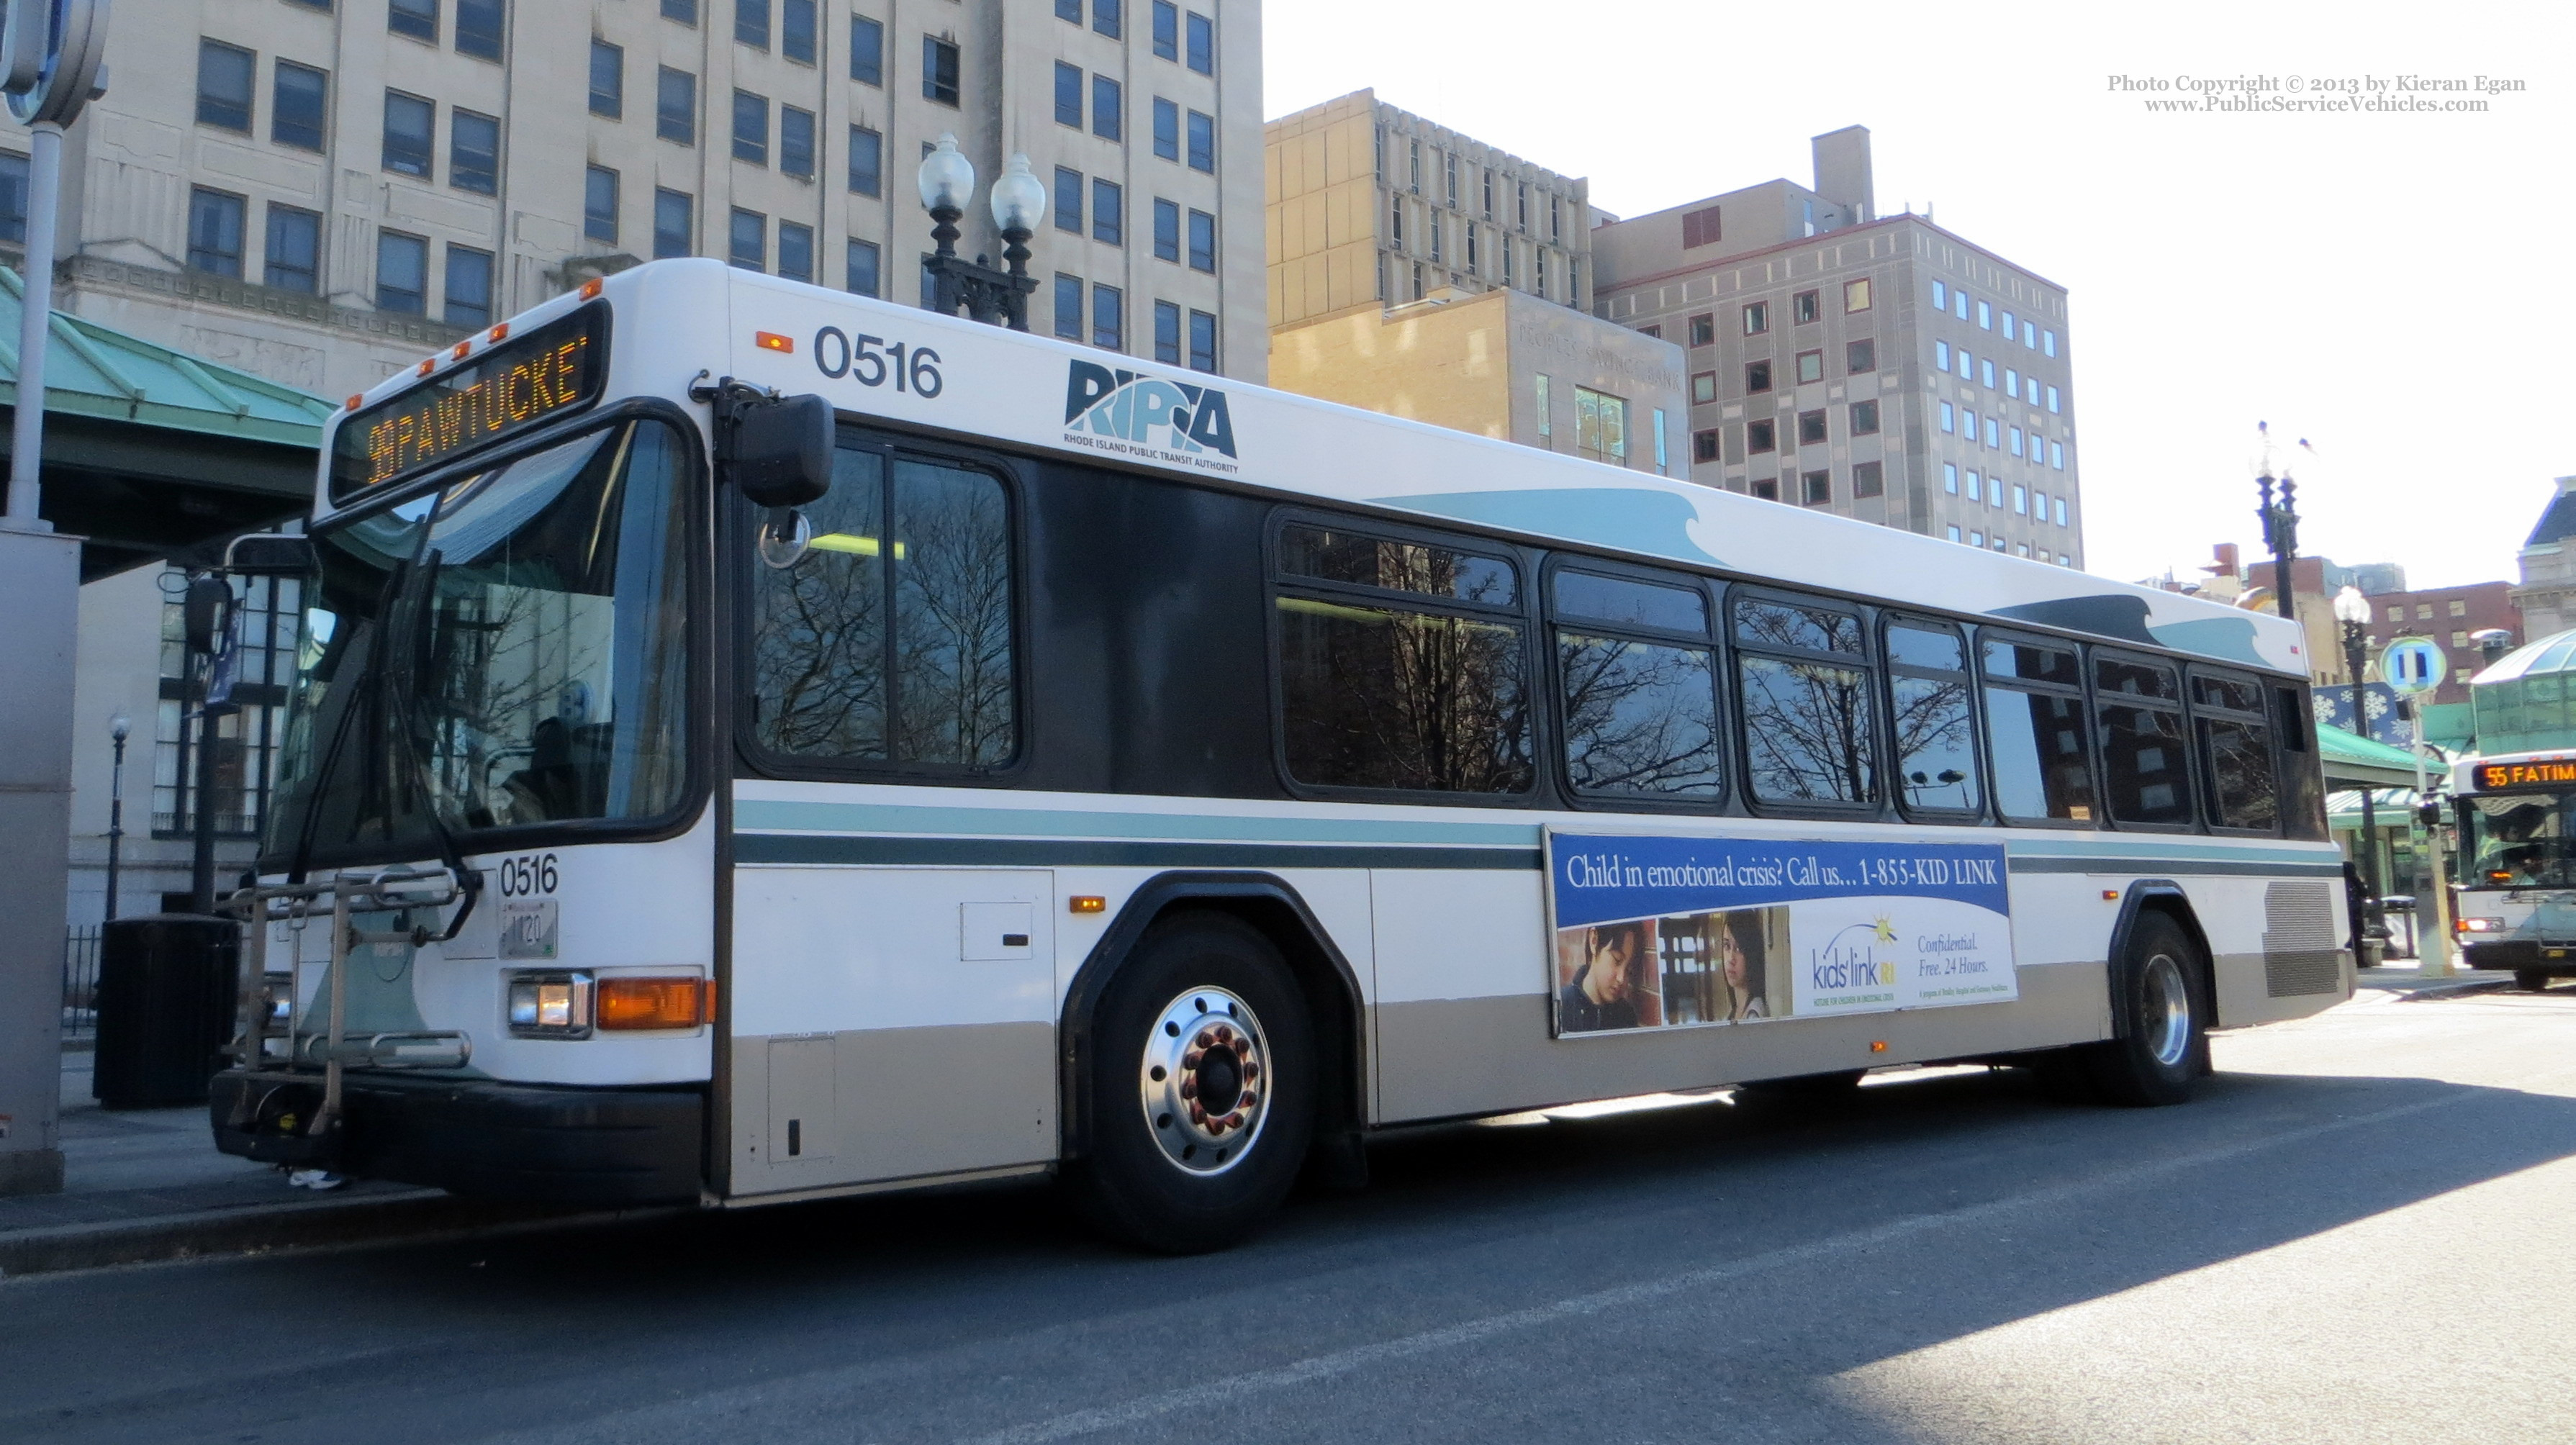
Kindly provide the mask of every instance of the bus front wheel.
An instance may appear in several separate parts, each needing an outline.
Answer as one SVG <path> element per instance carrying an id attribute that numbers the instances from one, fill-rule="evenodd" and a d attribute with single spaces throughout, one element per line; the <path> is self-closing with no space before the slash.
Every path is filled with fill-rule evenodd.
<path id="1" fill-rule="evenodd" d="M 2137 919 L 2123 966 L 2114 969 L 2114 1009 L 2119 1029 L 2115 1038 L 2080 1047 L 2093 1083 L 2110 1102 L 2132 1106 L 2160 1106 L 2185 1102 L 2197 1076 L 2208 1071 L 2206 968 L 2187 931 L 2165 914 L 2149 913 Z"/>
<path id="2" fill-rule="evenodd" d="M 1316 1057 L 1303 997 L 1275 946 L 1257 930 L 1228 914 L 1190 913 L 1158 923 L 1109 982 L 1095 1010 L 1084 1071 L 1090 1122 L 1087 1152 L 1067 1166 L 1066 1179 L 1082 1212 L 1112 1236 L 1157 1252 L 1188 1254 L 1226 1247 L 1246 1237 L 1283 1198 L 1297 1177 L 1311 1135 Z"/>

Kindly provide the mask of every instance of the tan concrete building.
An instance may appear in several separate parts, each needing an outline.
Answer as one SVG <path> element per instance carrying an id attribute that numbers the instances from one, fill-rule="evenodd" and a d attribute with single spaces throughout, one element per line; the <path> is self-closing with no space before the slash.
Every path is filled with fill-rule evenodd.
<path id="1" fill-rule="evenodd" d="M 1682 354 L 1678 346 L 1588 317 L 1514 288 L 1471 294 L 1444 288 L 1425 299 L 1381 311 L 1374 303 L 1272 332 L 1271 384 L 1286 390 L 1660 475 L 1686 475 Z"/>
<path id="2" fill-rule="evenodd" d="M 2065 289 L 1913 214 L 1875 217 L 1867 130 L 1853 127 L 1814 138 L 1815 186 L 1775 180 L 1600 227 L 1593 234 L 1597 316 L 1684 345 L 1688 355 L 1692 478 L 1710 484 L 2064 566 L 2085 565 Z"/>
<path id="3" fill-rule="evenodd" d="M 2555 493 L 2519 553 L 2520 583 L 2511 589 L 2511 599 L 2523 624 L 2520 636 L 2533 641 L 2576 626 L 2576 551 L 2570 551 L 2569 540 L 2576 537 L 2576 475 L 2556 478 Z"/>
<path id="4" fill-rule="evenodd" d="M 1265 127 L 1270 321 L 1276 329 L 1365 307 L 1389 307 L 1426 299 L 1444 289 L 1466 295 L 1504 288 L 1580 309 L 1590 294 L 1591 215 L 1586 180 L 1560 175 L 1378 100 L 1364 89 L 1276 120 Z"/>
<path id="5" fill-rule="evenodd" d="M 1260 0 L 379 0 L 160 0 L 114 7 L 110 90 L 67 138 L 62 309 L 327 396 L 360 389 L 453 337 L 642 257 L 704 255 L 913 303 L 930 226 L 913 180 L 919 158 L 940 133 L 955 132 L 980 181 L 961 251 L 1001 255 L 982 194 L 1010 152 L 1025 151 L 1057 202 L 1034 243 L 1032 328 L 1258 381 L 1267 355 L 1260 222 Z M 0 136 L 0 238 L 24 234 L 24 142 Z"/>

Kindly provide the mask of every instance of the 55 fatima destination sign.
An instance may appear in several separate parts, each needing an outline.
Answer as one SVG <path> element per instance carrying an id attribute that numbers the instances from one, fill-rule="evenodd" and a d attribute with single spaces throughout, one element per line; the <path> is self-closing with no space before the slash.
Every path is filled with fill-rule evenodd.
<path id="1" fill-rule="evenodd" d="M 1561 1035 L 1859 1013 L 2016 999 L 2005 851 L 2002 845 L 1587 833 L 1550 829 L 1546 844 L 1556 1032 Z"/>

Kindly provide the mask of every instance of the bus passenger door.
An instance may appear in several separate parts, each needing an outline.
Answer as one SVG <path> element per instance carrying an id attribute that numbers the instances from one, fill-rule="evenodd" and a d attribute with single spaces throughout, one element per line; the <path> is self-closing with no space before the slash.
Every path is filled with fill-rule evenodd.
<path id="1" fill-rule="evenodd" d="M 747 1195 L 958 1173 L 1040 1162 L 1052 1156 L 1055 1144 L 1053 874 L 1046 871 L 739 865 L 735 884 L 731 1193 Z"/>

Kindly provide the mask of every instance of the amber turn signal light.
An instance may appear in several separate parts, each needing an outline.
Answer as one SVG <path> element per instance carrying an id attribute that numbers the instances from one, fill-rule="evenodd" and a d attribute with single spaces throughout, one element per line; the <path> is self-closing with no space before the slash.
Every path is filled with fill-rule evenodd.
<path id="1" fill-rule="evenodd" d="M 1076 914 L 1097 914 L 1105 911 L 1106 903 L 1105 895 L 1071 895 L 1068 900 L 1069 912 Z"/>
<path id="2" fill-rule="evenodd" d="M 789 353 L 793 352 L 795 347 L 793 339 L 787 335 L 766 331 L 756 331 L 755 336 L 756 346 L 760 349 Z"/>
<path id="3" fill-rule="evenodd" d="M 1886 1040 L 1875 1040 L 1870 1043 L 1869 1048 L 1872 1053 L 1883 1053 L 1887 1051 L 1889 1046 Z"/>
<path id="4" fill-rule="evenodd" d="M 660 1030 L 693 1028 L 711 1021 L 714 1004 L 714 983 L 693 977 L 611 977 L 597 980 L 595 1000 L 597 1027 L 602 1030 Z"/>

